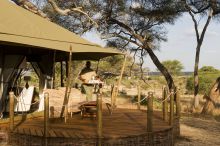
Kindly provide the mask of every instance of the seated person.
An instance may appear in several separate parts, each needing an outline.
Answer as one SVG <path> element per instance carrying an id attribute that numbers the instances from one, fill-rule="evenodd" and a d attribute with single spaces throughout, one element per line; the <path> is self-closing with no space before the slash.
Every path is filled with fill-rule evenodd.
<path id="1" fill-rule="evenodd" d="M 89 84 L 89 81 L 93 79 L 95 79 L 96 75 L 97 75 L 95 71 L 92 69 L 91 68 L 91 63 L 92 62 L 88 61 L 87 60 L 86 65 L 81 71 L 79 75 L 79 78 L 82 82 L 82 92 L 86 94 L 86 99 L 87 101 L 91 101 L 92 99 L 94 85 L 93 84 Z"/>

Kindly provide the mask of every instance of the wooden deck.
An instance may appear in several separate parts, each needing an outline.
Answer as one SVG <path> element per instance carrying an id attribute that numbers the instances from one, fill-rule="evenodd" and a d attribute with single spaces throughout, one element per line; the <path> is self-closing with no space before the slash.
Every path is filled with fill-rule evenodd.
<path id="1" fill-rule="evenodd" d="M 146 111 L 133 110 L 129 109 L 118 109 L 114 110 L 112 115 L 109 114 L 106 108 L 103 112 L 103 138 L 112 139 L 119 138 L 123 138 L 141 135 L 147 133 L 147 115 Z M 97 138 L 96 129 L 97 124 L 95 118 L 86 118 L 82 119 L 80 114 L 74 114 L 73 116 L 68 118 L 66 124 L 63 119 L 57 118 L 50 119 L 49 128 L 49 137 L 54 138 L 74 138 L 78 139 L 91 138 Z M 39 117 L 27 118 L 23 117 L 22 119 L 15 121 L 15 128 L 14 133 L 21 134 L 43 137 L 43 129 L 44 121 L 43 117 Z M 153 121 L 153 131 L 162 131 L 170 128 L 167 122 L 162 121 L 162 113 L 155 111 Z M 5 123 L 1 123 L 0 130 L 8 130 L 8 126 L 7 122 Z"/>

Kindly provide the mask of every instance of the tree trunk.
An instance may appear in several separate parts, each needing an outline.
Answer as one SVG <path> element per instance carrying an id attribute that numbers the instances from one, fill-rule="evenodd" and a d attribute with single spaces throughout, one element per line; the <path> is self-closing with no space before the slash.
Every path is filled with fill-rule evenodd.
<path id="1" fill-rule="evenodd" d="M 204 95 L 204 98 L 206 98 L 206 102 L 201 113 L 204 114 L 212 114 L 214 109 L 215 109 L 219 108 L 220 104 L 220 77 L 218 77 L 216 81 L 210 90 L 208 97 L 207 95 Z"/>
<path id="2" fill-rule="evenodd" d="M 191 12 L 190 14 L 194 23 L 196 33 L 197 41 L 196 54 L 195 58 L 194 75 L 194 107 L 195 109 L 198 108 L 199 104 L 199 99 L 198 94 L 199 88 L 199 84 L 198 67 L 199 63 L 200 51 L 203 41 L 207 28 L 210 22 L 213 15 L 213 11 L 212 9 L 209 10 L 209 14 L 206 22 L 204 27 L 203 28 L 200 38 L 199 35 L 198 24 L 195 19 L 195 18 Z"/>
<path id="3" fill-rule="evenodd" d="M 170 92 L 172 88 L 173 90 L 175 86 L 174 83 L 173 79 L 172 77 L 168 71 L 159 60 L 152 50 L 153 49 L 144 49 L 147 51 L 153 62 L 163 75 L 165 77 L 167 84 L 169 88 L 169 90 Z"/>
<path id="4" fill-rule="evenodd" d="M 195 63 L 194 68 L 194 108 L 198 108 L 199 104 L 199 98 L 198 94 L 199 90 L 199 80 L 198 71 L 199 59 L 200 53 L 201 43 L 199 43 L 196 49 Z"/>

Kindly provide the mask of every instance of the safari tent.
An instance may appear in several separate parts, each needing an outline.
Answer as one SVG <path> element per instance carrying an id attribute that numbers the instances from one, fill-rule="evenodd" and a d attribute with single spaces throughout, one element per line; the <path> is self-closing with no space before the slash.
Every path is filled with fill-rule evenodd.
<path id="1" fill-rule="evenodd" d="M 10 104 L 9 118 L 0 120 L 0 131 L 6 131 L 8 139 L 10 145 L 31 145 L 35 144 L 44 145 L 78 145 L 82 146 L 87 145 L 96 145 L 100 146 L 109 145 L 119 145 L 123 146 L 132 145 L 173 145 L 173 133 L 177 133 L 173 129 L 178 126 L 178 119 L 173 117 L 174 113 L 173 102 L 170 102 L 170 113 L 169 122 L 163 119 L 162 112 L 153 112 L 153 92 L 149 92 L 147 97 L 148 103 L 148 110 L 117 108 L 113 114 L 104 109 L 102 99 L 102 95 L 99 91 L 97 95 L 97 116 L 96 120 L 86 119 L 82 119 L 80 114 L 75 114 L 73 117 L 69 118 L 67 123 L 64 123 L 62 118 L 54 118 L 49 116 L 49 94 L 45 94 L 44 99 L 44 114 L 40 113 L 40 115 L 26 114 L 14 117 L 14 94 L 9 94 Z M 51 88 L 53 75 L 53 68 L 55 62 L 65 61 L 71 64 L 71 60 L 97 60 L 109 56 L 123 54 L 113 49 L 104 48 L 83 39 L 71 32 L 57 25 L 14 4 L 8 0 L 0 0 L 0 90 L 0 115 L 5 109 L 5 102 L 9 93 L 8 89 L 13 86 L 22 69 L 25 68 L 26 62 L 30 62 L 39 78 L 39 95 L 43 93 L 43 88 Z M 114 96 L 118 97 L 113 87 L 111 99 L 113 108 L 116 102 Z M 68 110 L 65 110 L 65 117 L 68 117 Z M 164 102 L 169 97 L 164 94 Z M 63 108 L 68 105 L 63 103 L 62 108 L 63 113 Z M 122 76 L 122 71 L 118 83 L 119 83 Z M 170 94 L 170 97 L 174 97 L 174 94 Z M 140 106 L 140 95 L 138 103 Z M 123 71 L 125 61 L 122 68 Z M 177 122 L 173 124 L 174 120 Z"/>
<path id="2" fill-rule="evenodd" d="M 1 0 L 0 3 L 0 71 L 0 76 L 1 80 L 0 85 L 0 112 L 4 110 L 4 101 L 7 96 L 8 92 L 8 87 L 13 86 L 13 84 L 17 78 L 21 70 L 24 68 L 27 61 L 31 63 L 39 78 L 40 82 L 39 86 L 40 90 L 46 86 L 50 86 L 49 82 L 52 77 L 53 72 L 53 68 L 54 62 L 63 61 L 68 61 L 69 55 L 71 53 L 71 59 L 74 60 L 98 60 L 105 57 L 118 54 L 122 54 L 114 49 L 107 48 L 103 48 L 86 40 L 71 32 L 45 19 L 22 8 L 7 0 Z"/>

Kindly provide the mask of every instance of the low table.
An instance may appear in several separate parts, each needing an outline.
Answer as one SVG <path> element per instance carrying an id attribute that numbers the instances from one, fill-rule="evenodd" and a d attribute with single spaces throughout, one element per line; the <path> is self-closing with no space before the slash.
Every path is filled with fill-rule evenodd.
<path id="1" fill-rule="evenodd" d="M 96 117 L 97 109 L 97 105 L 96 101 L 91 101 L 89 102 L 85 102 L 87 103 L 83 104 L 79 107 L 81 111 L 81 116 L 82 118 L 87 117 Z"/>

